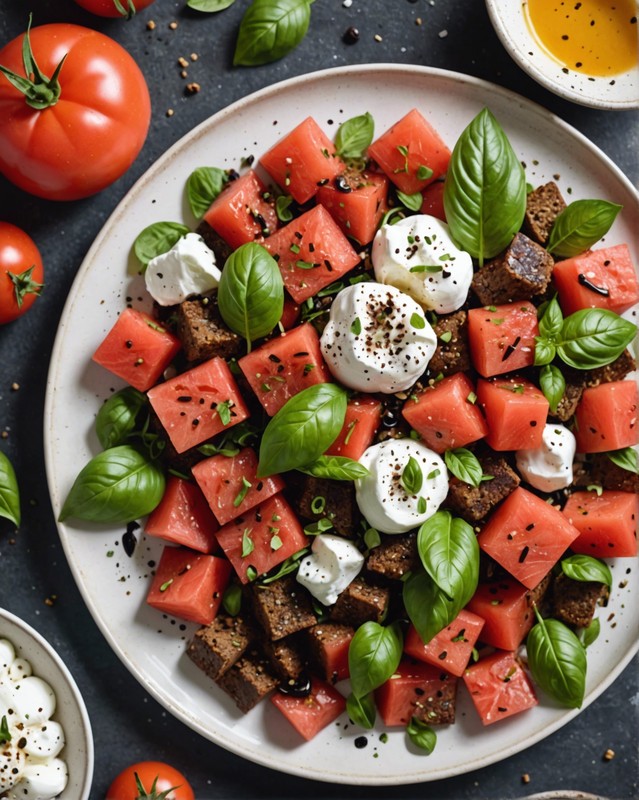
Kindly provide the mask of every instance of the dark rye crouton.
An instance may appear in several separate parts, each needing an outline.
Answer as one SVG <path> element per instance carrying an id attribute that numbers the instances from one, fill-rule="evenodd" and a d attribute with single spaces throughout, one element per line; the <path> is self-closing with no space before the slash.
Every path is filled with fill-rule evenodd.
<path id="1" fill-rule="evenodd" d="M 224 240 L 206 221 L 202 220 L 196 229 L 196 233 L 202 237 L 206 245 L 214 252 L 217 264 L 220 270 L 233 251 L 233 248 L 228 245 Z"/>
<path id="2" fill-rule="evenodd" d="M 336 532 L 343 536 L 352 537 L 355 533 L 361 517 L 356 501 L 354 485 L 352 481 L 340 481 L 314 477 L 298 473 L 293 478 L 293 485 L 289 497 L 291 504 L 298 515 L 304 519 L 316 521 L 324 517 L 331 522 Z M 318 507 L 322 511 L 315 511 Z"/>
<path id="3" fill-rule="evenodd" d="M 317 622 L 316 617 L 313 611 L 310 595 L 293 577 L 288 576 L 267 584 L 251 584 L 252 606 L 256 620 L 270 639 L 276 641 L 311 626 Z"/>
<path id="4" fill-rule="evenodd" d="M 264 654 L 268 660 L 274 674 L 282 681 L 288 683 L 295 683 L 305 670 L 305 659 L 302 653 L 301 642 L 295 634 L 276 641 L 264 640 L 261 644 Z"/>
<path id="5" fill-rule="evenodd" d="M 182 342 L 186 359 L 190 362 L 200 362 L 214 357 L 229 358 L 239 355 L 243 350 L 243 340 L 226 326 L 220 315 L 216 299 L 216 292 L 210 296 L 201 298 L 187 299 L 178 306 L 177 319 L 177 334 Z"/>
<path id="6" fill-rule="evenodd" d="M 523 226 L 525 233 L 534 241 L 543 246 L 547 244 L 551 229 L 558 215 L 566 208 L 566 204 L 556 183 L 551 181 L 531 191 L 527 196 L 526 209 Z"/>
<path id="7" fill-rule="evenodd" d="M 241 657 L 253 639 L 254 631 L 241 616 L 217 615 L 215 620 L 209 625 L 201 628 L 197 631 L 189 644 L 187 650 L 188 657 L 213 680 L 217 680 Z"/>
<path id="8" fill-rule="evenodd" d="M 593 387 L 605 383 L 623 380 L 630 372 L 636 369 L 636 361 L 627 348 L 615 361 L 605 366 L 592 370 L 586 374 L 586 387 Z"/>
<path id="9" fill-rule="evenodd" d="M 384 539 L 380 545 L 371 550 L 366 561 L 366 568 L 369 573 L 392 580 L 400 580 L 403 576 L 417 568 L 421 563 L 417 549 L 415 532 L 402 535 L 393 535 Z"/>
<path id="10" fill-rule="evenodd" d="M 553 582 L 552 595 L 552 613 L 555 618 L 569 625 L 580 627 L 588 627 L 592 620 L 598 604 L 607 597 L 608 593 L 607 587 L 603 583 L 595 582 L 574 580 L 563 574 L 558 574 Z"/>
<path id="11" fill-rule="evenodd" d="M 348 672 L 348 648 L 356 630 L 352 626 L 334 622 L 321 622 L 308 629 L 305 634 L 310 663 L 316 672 L 326 680 L 333 683 L 346 677 Z"/>
<path id="12" fill-rule="evenodd" d="M 502 304 L 522 300 L 529 300 L 534 296 L 542 295 L 550 282 L 554 261 L 551 255 L 542 247 L 521 233 L 517 233 L 510 244 L 502 254 L 488 262 L 478 269 L 473 278 L 471 287 L 481 303 L 486 306 Z"/>
<path id="13" fill-rule="evenodd" d="M 247 713 L 274 689 L 276 688 L 279 682 L 270 670 L 268 662 L 262 652 L 256 649 L 252 649 L 243 656 L 217 680 L 217 684 L 231 697 L 242 712 Z"/>
<path id="14" fill-rule="evenodd" d="M 332 608 L 330 616 L 332 621 L 342 623 L 357 628 L 366 621 L 373 621 L 378 622 L 382 621 L 387 611 L 390 600 L 390 592 L 388 588 L 375 586 L 368 583 L 363 577 L 357 576 L 346 589 L 341 592 L 335 604 Z"/>
<path id="15" fill-rule="evenodd" d="M 468 339 L 467 312 L 462 309 L 451 314 L 439 316 L 433 325 L 433 329 L 437 337 L 437 347 L 428 365 L 429 373 L 433 375 L 441 374 L 445 376 L 471 369 L 471 363 Z"/>
<path id="16" fill-rule="evenodd" d="M 556 418 L 562 422 L 568 421 L 574 414 L 581 398 L 585 385 L 583 379 L 567 377 L 564 393 L 558 404 L 555 412 L 549 412 L 550 416 Z"/>
<path id="17" fill-rule="evenodd" d="M 606 453 L 592 454 L 591 467 L 591 480 L 587 483 L 598 484 L 605 489 L 635 493 L 639 493 L 639 475 L 621 467 L 612 462 Z"/>
<path id="18" fill-rule="evenodd" d="M 410 716 L 414 716 L 420 721 L 428 725 L 454 724 L 455 720 L 457 679 L 445 672 L 441 672 L 437 690 L 427 692 L 422 688 L 416 687 L 412 689 L 414 697 L 411 701 L 412 713 L 406 721 L 407 725 L 410 721 Z"/>
<path id="19" fill-rule="evenodd" d="M 519 485 L 520 479 L 516 472 L 512 469 L 504 458 L 491 455 L 484 456 L 480 455 L 479 458 L 484 476 L 492 476 L 492 479 L 483 481 L 476 487 L 462 481 L 455 477 L 451 477 L 446 504 L 464 519 L 472 524 L 482 519 L 501 501 L 513 492 Z"/>

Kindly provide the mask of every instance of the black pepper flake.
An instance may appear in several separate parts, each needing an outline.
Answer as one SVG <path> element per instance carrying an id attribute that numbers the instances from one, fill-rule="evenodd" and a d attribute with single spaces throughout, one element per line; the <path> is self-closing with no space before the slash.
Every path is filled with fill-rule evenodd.
<path id="1" fill-rule="evenodd" d="M 519 563 L 524 563 L 529 553 L 530 548 L 526 544 L 523 548 L 518 559 Z"/>
<path id="2" fill-rule="evenodd" d="M 517 336 L 514 341 L 513 344 L 509 344 L 506 349 L 502 357 L 502 362 L 508 359 L 515 351 L 521 340 L 521 336 Z"/>
<path id="3" fill-rule="evenodd" d="M 177 402 L 185 403 L 190 402 L 191 402 L 192 398 L 192 396 L 182 395 L 184 396 L 178 396 L 177 398 Z"/>
<path id="4" fill-rule="evenodd" d="M 343 43 L 351 45 L 356 43 L 359 39 L 359 31 L 356 27 L 350 26 L 344 33 L 342 37 Z"/>
<path id="5" fill-rule="evenodd" d="M 137 543 L 137 539 L 134 533 L 140 526 L 137 522 L 132 522 L 127 525 L 127 529 L 122 538 L 122 545 L 125 552 L 128 557 L 132 556 L 135 550 Z"/>
<path id="6" fill-rule="evenodd" d="M 368 742 L 368 741 L 367 737 L 363 736 L 359 736 L 354 740 L 354 744 L 357 749 L 362 749 L 367 746 Z"/>

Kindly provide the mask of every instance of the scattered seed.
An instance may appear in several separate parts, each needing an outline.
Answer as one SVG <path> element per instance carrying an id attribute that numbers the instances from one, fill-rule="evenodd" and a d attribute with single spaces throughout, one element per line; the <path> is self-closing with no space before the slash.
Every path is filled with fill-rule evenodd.
<path id="1" fill-rule="evenodd" d="M 173 22 L 169 23 L 169 29 L 174 30 L 176 30 L 178 26 L 178 22 L 176 21 L 171 21 Z"/>
<path id="2" fill-rule="evenodd" d="M 168 110 L 167 108 L 166 115 L 168 117 L 172 117 L 174 114 L 174 109 L 170 108 Z"/>
<path id="3" fill-rule="evenodd" d="M 448 36 L 448 32 L 445 28 L 444 30 L 441 30 L 438 34 L 439 38 L 445 38 Z"/>
<path id="4" fill-rule="evenodd" d="M 180 67 L 186 68 L 188 65 L 188 61 L 183 57 L 179 57 L 178 59 L 178 63 Z"/>
<path id="5" fill-rule="evenodd" d="M 382 36 L 379 34 L 375 34 L 374 36 L 374 40 L 377 42 L 382 42 L 383 40 Z"/>
<path id="6" fill-rule="evenodd" d="M 531 779 L 529 774 L 528 773 L 524 773 L 521 777 L 521 780 L 523 784 L 527 784 L 529 783 Z"/>
<path id="7" fill-rule="evenodd" d="M 417 17 L 415 20 L 415 23 L 417 26 L 421 26 L 423 21 L 421 17 Z"/>
<path id="8" fill-rule="evenodd" d="M 146 25 L 147 29 L 150 30 L 154 30 L 156 26 L 156 23 L 153 21 L 155 20 L 149 20 Z"/>
<path id="9" fill-rule="evenodd" d="M 200 91 L 201 87 L 199 83 L 194 82 L 192 83 L 187 84 L 186 89 L 189 94 L 194 94 Z"/>
<path id="10" fill-rule="evenodd" d="M 19 383 L 15 382 L 14 381 L 11 385 L 11 391 L 17 391 L 21 388 L 20 387 Z"/>
<path id="11" fill-rule="evenodd" d="M 180 76 L 184 79 L 188 77 L 188 74 L 186 70 L 182 70 L 180 74 Z"/>
<path id="12" fill-rule="evenodd" d="M 615 753 L 613 749 L 609 748 L 604 752 L 603 756 L 603 760 L 606 761 L 610 761 L 615 757 Z"/>
<path id="13" fill-rule="evenodd" d="M 190 60 L 193 62 L 197 61 L 199 57 L 197 53 L 191 53 L 190 56 Z"/>

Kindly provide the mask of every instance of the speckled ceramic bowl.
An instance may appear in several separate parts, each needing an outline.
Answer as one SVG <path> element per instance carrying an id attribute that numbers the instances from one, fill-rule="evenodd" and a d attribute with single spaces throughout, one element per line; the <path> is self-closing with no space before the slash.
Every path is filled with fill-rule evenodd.
<path id="1" fill-rule="evenodd" d="M 610 77 L 594 77 L 569 69 L 548 53 L 539 43 L 527 21 L 526 7 L 528 0 L 486 0 L 486 5 L 492 24 L 502 43 L 515 62 L 535 80 L 549 90 L 563 98 L 579 104 L 600 109 L 617 110 L 639 108 L 639 67 Z"/>
<path id="2" fill-rule="evenodd" d="M 72 675 L 52 646 L 34 629 L 22 620 L 4 609 L 0 609 L 0 638 L 9 640 L 14 647 L 17 654 L 30 662 L 34 674 L 46 681 L 54 691 L 57 699 L 57 706 L 54 718 L 63 726 L 66 743 L 60 757 L 66 761 L 69 774 L 68 784 L 58 800 L 88 800 L 92 781 L 94 761 L 93 741 L 90 722 L 84 702 Z"/>

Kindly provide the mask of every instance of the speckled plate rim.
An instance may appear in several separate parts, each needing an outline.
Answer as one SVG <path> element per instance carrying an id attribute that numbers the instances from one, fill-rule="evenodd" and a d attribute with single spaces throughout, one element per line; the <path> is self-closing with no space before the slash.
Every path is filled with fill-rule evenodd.
<path id="1" fill-rule="evenodd" d="M 526 21 L 524 10 L 527 0 L 485 0 L 488 13 L 494 28 L 504 47 L 516 63 L 535 80 L 550 91 L 565 99 L 588 107 L 606 110 L 629 110 L 639 108 L 639 68 L 614 76 L 612 80 L 604 77 L 593 78 L 565 67 L 543 49 L 532 34 Z"/>
<path id="2" fill-rule="evenodd" d="M 241 150 L 242 126 L 268 103 L 268 115 L 259 120 L 264 127 L 247 145 L 262 147 L 276 135 L 270 125 L 290 125 L 293 112 L 297 122 L 310 111 L 313 98 L 321 98 L 321 114 L 340 111 L 344 119 L 364 111 L 369 102 L 383 130 L 401 115 L 397 107 L 411 97 L 417 104 L 440 104 L 446 116 L 451 143 L 484 104 L 492 104 L 501 110 L 507 131 L 517 124 L 517 135 L 552 154 L 546 167 L 547 175 L 535 171 L 536 180 L 549 179 L 564 164 L 566 144 L 581 157 L 568 172 L 577 185 L 583 178 L 583 161 L 589 159 L 605 194 L 615 196 L 627 205 L 631 223 L 639 228 L 639 203 L 635 189 L 615 164 L 588 139 L 547 110 L 506 89 L 474 77 L 433 68 L 382 63 L 325 70 L 293 78 L 261 90 L 214 114 L 173 145 L 137 182 L 114 211 L 87 254 L 69 294 L 56 337 L 48 376 L 44 421 L 45 461 L 52 505 L 56 518 L 77 471 L 99 448 L 89 429 L 99 403 L 118 382 L 87 362 L 92 345 L 97 347 L 95 315 L 107 316 L 99 325 L 102 338 L 124 305 L 124 279 L 132 241 L 143 226 L 154 220 L 183 217 L 183 186 L 189 171 L 176 175 L 185 158 L 196 155 L 220 129 L 232 128 L 235 141 L 233 162 L 217 160 L 218 166 L 235 166 L 248 149 Z M 91 525 L 77 527 L 67 522 L 58 524 L 62 545 L 87 607 L 113 650 L 146 690 L 173 715 L 209 740 L 257 764 L 301 777 L 355 785 L 395 785 L 437 780 L 469 772 L 506 758 L 545 738 L 575 717 L 580 710 L 557 709 L 550 703 L 538 706 L 524 722 L 513 718 L 484 730 L 464 703 L 458 711 L 466 722 L 455 726 L 450 742 L 441 734 L 436 756 L 429 759 L 407 750 L 403 736 L 390 737 L 376 761 L 351 745 L 357 730 L 337 737 L 334 728 L 327 729 L 311 742 L 302 745 L 270 703 L 263 703 L 244 717 L 184 655 L 184 639 L 145 604 L 140 582 L 148 559 L 159 557 L 159 544 L 148 539 L 122 567 L 122 597 L 113 588 L 118 573 L 106 574 L 104 552 L 124 533 L 121 529 L 106 531 Z M 610 637 L 605 666 L 588 680 L 585 708 L 609 686 L 639 650 L 639 620 L 617 611 L 624 621 Z M 624 240 L 631 237 L 630 228 L 618 219 L 614 226 Z M 639 588 L 633 581 L 623 599 L 630 606 Z M 212 159 L 189 161 L 189 170 Z M 548 148 L 560 139 L 563 153 Z M 119 286 L 112 287 L 114 264 Z M 456 737 L 461 736 L 465 744 L 461 752 Z"/>

